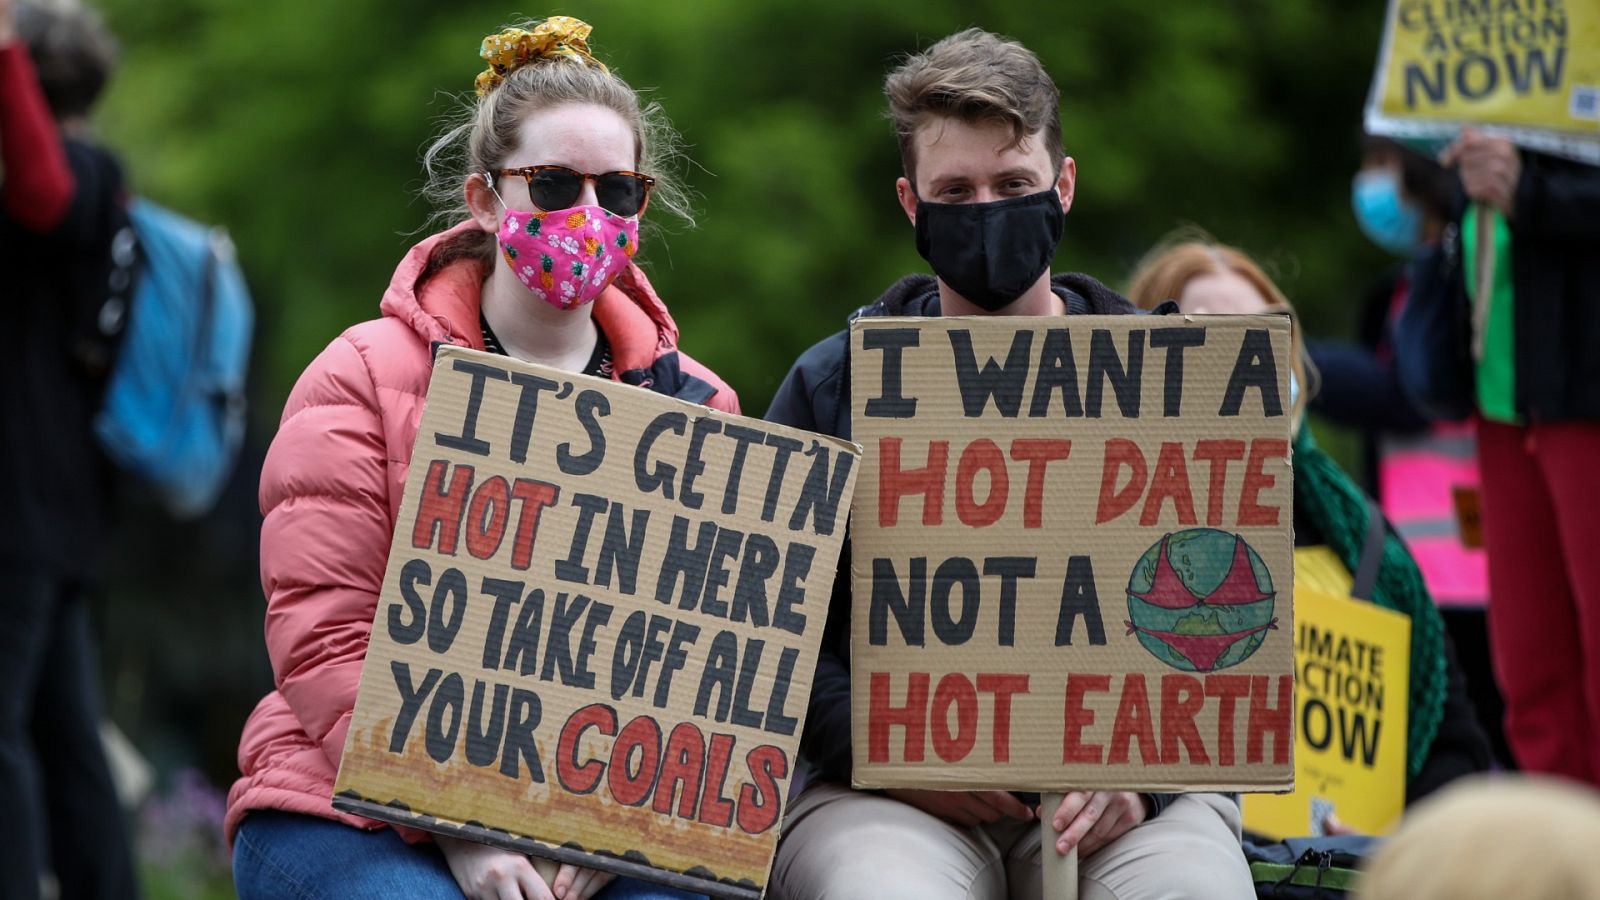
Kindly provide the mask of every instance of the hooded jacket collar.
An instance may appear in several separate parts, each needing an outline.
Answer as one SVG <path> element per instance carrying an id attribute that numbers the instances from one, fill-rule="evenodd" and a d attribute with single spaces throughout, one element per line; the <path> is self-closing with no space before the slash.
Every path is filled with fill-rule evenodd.
<path id="1" fill-rule="evenodd" d="M 941 316 L 937 280 L 929 274 L 912 274 L 902 278 L 885 291 L 874 303 L 859 309 L 851 316 L 851 320 L 863 316 Z M 1128 300 L 1092 277 L 1078 273 L 1060 273 L 1051 277 L 1052 290 L 1066 302 L 1066 312 L 1070 315 L 1138 314 L 1142 312 Z"/>

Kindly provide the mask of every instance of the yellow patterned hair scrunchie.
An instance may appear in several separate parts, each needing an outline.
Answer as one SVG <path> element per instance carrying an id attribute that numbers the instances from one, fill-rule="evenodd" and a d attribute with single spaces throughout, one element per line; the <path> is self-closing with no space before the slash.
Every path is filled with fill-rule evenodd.
<path id="1" fill-rule="evenodd" d="M 481 44 L 480 55 L 490 66 L 477 76 L 475 83 L 477 96 L 482 98 L 503 81 L 505 77 L 518 68 L 534 61 L 564 57 L 577 59 L 607 72 L 606 66 L 590 54 L 587 41 L 593 27 L 575 17 L 553 16 L 536 26 L 532 31 L 516 28 L 510 28 L 485 38 Z"/>

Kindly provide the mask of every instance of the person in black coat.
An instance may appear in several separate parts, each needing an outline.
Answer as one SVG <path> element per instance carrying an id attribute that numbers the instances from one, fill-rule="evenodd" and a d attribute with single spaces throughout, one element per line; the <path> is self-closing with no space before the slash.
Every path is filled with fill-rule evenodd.
<path id="1" fill-rule="evenodd" d="M 5 169 L 0 186 L 0 267 L 8 281 L 3 293 L 12 340 L 0 358 L 0 550 L 0 772 L 0 871 L 12 897 L 37 897 L 43 871 L 53 871 L 62 898 L 134 897 L 136 888 L 127 835 L 102 744 L 87 595 L 96 583 L 110 522 L 112 472 L 91 430 L 104 375 L 77 354 L 75 339 L 84 309 L 97 309 L 108 293 L 113 208 L 121 202 L 122 178 L 114 157 L 85 138 L 87 113 L 111 69 L 110 41 L 87 11 L 49 12 L 0 0 L 0 153 Z"/>
<path id="2" fill-rule="evenodd" d="M 1492 673 L 1487 636 L 1488 566 L 1483 548 L 1462 525 L 1462 511 L 1472 509 L 1479 483 L 1474 423 L 1434 422 L 1404 388 L 1395 339 L 1396 326 L 1416 278 L 1415 258 L 1438 245 L 1456 212 L 1461 188 L 1456 175 L 1432 158 L 1392 139 L 1367 134 L 1361 138 L 1362 164 L 1352 180 L 1352 210 L 1363 235 L 1398 259 L 1360 298 L 1355 342 L 1308 338 L 1306 345 L 1319 377 L 1309 403 L 1312 412 L 1361 436 L 1362 465 L 1354 471 L 1408 544 L 1457 647 L 1473 703 L 1501 763 L 1512 759 L 1499 725 L 1504 707 Z"/>

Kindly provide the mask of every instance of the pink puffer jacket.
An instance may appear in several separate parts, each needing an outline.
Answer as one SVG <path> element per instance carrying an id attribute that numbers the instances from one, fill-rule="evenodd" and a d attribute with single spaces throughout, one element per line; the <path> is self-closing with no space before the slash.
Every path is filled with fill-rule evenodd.
<path id="1" fill-rule="evenodd" d="M 473 226 L 470 222 L 414 246 L 399 266 L 381 302 L 382 318 L 350 327 L 308 366 L 289 397 L 261 476 L 261 574 L 268 607 L 264 630 L 277 688 L 260 702 L 244 726 L 238 756 L 242 776 L 229 792 L 225 829 L 230 845 L 240 822 L 250 810 L 273 809 L 325 817 L 370 830 L 383 824 L 338 812 L 331 807 L 332 787 L 343 749 L 431 368 L 433 341 L 483 348 L 479 319 L 481 268 L 465 260 L 444 269 L 414 290 L 433 246 L 453 233 Z M 640 270 L 631 265 L 596 302 L 594 314 L 612 347 L 615 379 L 736 413 L 737 396 L 710 371 L 678 351 L 676 325 Z"/>

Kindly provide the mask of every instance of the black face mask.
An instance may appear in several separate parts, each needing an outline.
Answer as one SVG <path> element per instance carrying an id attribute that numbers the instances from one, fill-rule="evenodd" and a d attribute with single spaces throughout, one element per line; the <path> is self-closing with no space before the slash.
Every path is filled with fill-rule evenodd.
<path id="1" fill-rule="evenodd" d="M 1054 188 L 1031 195 L 984 203 L 950 204 L 918 201 L 915 227 L 918 252 L 928 261 L 937 276 L 960 295 L 986 311 L 996 311 L 1017 299 L 1047 270 L 1064 231 L 1064 214 L 1059 196 Z"/>

